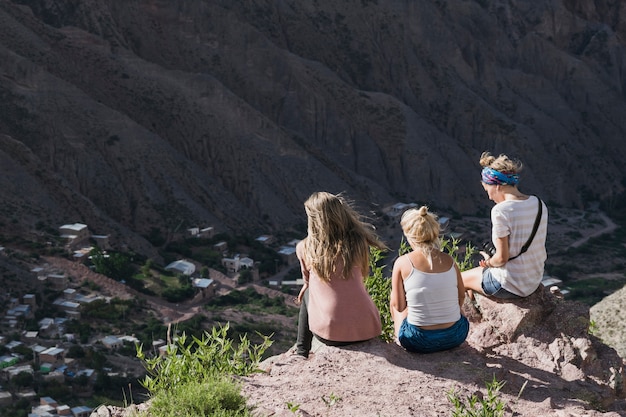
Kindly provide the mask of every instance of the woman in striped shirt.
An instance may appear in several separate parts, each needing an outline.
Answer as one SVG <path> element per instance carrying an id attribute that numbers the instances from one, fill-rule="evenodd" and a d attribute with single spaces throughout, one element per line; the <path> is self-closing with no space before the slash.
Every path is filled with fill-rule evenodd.
<path id="1" fill-rule="evenodd" d="M 491 211 L 492 233 L 491 239 L 496 251 L 491 255 L 481 251 L 484 259 L 480 261 L 478 267 L 462 272 L 463 283 L 467 290 L 498 298 L 514 298 L 525 297 L 533 293 L 539 286 L 543 277 L 545 263 L 547 256 L 545 245 L 547 230 L 548 214 L 547 207 L 538 197 L 526 195 L 518 189 L 519 173 L 522 168 L 522 163 L 503 154 L 496 157 L 485 151 L 480 157 L 481 173 L 481 183 L 488 196 L 495 204 Z M 535 234 L 525 252 L 523 248 L 531 236 L 536 220 L 537 226 Z"/>

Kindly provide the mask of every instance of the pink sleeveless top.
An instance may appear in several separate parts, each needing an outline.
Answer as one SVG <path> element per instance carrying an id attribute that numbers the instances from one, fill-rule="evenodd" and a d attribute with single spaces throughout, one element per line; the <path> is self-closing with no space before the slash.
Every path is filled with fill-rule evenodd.
<path id="1" fill-rule="evenodd" d="M 333 276 L 329 282 L 322 281 L 314 271 L 309 271 L 309 298 L 308 305 L 309 325 L 312 332 L 322 338 L 333 341 L 342 342 L 363 341 L 379 336 L 381 332 L 381 322 L 379 312 L 366 290 L 363 277 L 359 267 L 353 267 L 349 279 L 343 279 L 340 271 Z"/>

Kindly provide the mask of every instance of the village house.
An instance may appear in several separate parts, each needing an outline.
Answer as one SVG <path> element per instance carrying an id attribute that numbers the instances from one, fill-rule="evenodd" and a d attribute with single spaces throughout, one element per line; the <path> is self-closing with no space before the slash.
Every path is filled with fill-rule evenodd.
<path id="1" fill-rule="evenodd" d="M 19 346 L 23 345 L 24 344 L 20 341 L 11 341 L 5 345 L 5 348 L 10 351 L 11 351 Z"/>
<path id="2" fill-rule="evenodd" d="M 188 229 L 189 234 L 193 237 L 209 239 L 213 238 L 215 233 L 214 228 L 212 227 L 201 228 L 197 227 L 193 227 Z"/>
<path id="3" fill-rule="evenodd" d="M 22 298 L 22 300 L 23 304 L 28 305 L 33 309 L 35 309 L 37 304 L 36 303 L 36 296 L 33 294 L 25 294 Z"/>
<path id="4" fill-rule="evenodd" d="M 12 403 L 12 396 L 10 392 L 0 390 L 0 406 L 10 406 Z"/>
<path id="5" fill-rule="evenodd" d="M 289 266 L 293 265 L 299 262 L 296 254 L 296 250 L 295 246 L 281 246 L 277 252 L 280 256 L 283 261 Z"/>
<path id="6" fill-rule="evenodd" d="M 213 245 L 213 249 L 217 252 L 221 253 L 225 253 L 228 249 L 228 244 L 224 240 Z"/>
<path id="7" fill-rule="evenodd" d="M 7 315 L 10 316 L 20 319 L 30 318 L 32 315 L 32 309 L 30 305 L 20 304 L 19 304 L 14 307 L 8 310 L 7 311 Z"/>
<path id="8" fill-rule="evenodd" d="M 37 397 L 37 393 L 32 389 L 28 389 L 20 391 L 15 395 L 20 399 L 24 399 L 30 401 L 34 401 Z"/>
<path id="9" fill-rule="evenodd" d="M 262 235 L 254 239 L 258 242 L 266 246 L 268 246 L 274 243 L 275 239 L 273 236 L 269 235 Z"/>
<path id="10" fill-rule="evenodd" d="M 51 347 L 45 350 L 39 354 L 39 358 L 42 363 L 49 362 L 53 364 L 63 361 L 65 354 L 65 349 L 61 348 L 54 346 L 56 347 Z"/>
<path id="11" fill-rule="evenodd" d="M 68 279 L 66 275 L 64 274 L 48 274 L 46 277 L 47 282 L 51 283 L 52 288 L 60 291 L 65 289 L 66 288 L 68 283 Z"/>
<path id="12" fill-rule="evenodd" d="M 101 343 L 107 348 L 111 350 L 117 349 L 123 345 L 123 342 L 117 337 L 112 335 L 108 335 L 101 339 L 100 340 Z"/>
<path id="13" fill-rule="evenodd" d="M 74 407 L 72 408 L 64 404 L 58 404 L 57 401 L 50 397 L 41 397 L 39 405 L 33 406 L 29 415 L 29 417 L 50 417 L 65 416 L 84 417 L 88 417 L 92 411 L 91 408 L 84 406 Z"/>
<path id="14" fill-rule="evenodd" d="M 42 319 L 38 322 L 39 327 L 39 331 L 42 336 L 48 336 L 46 337 L 52 336 L 52 335 L 57 333 L 58 330 L 54 319 L 52 318 L 47 317 Z"/>
<path id="15" fill-rule="evenodd" d="M 192 282 L 193 287 L 198 289 L 202 293 L 203 297 L 212 296 L 215 294 L 215 290 L 217 286 L 216 282 L 212 279 L 208 278 L 194 278 Z"/>
<path id="16" fill-rule="evenodd" d="M 73 407 L 71 410 L 73 416 L 76 417 L 88 417 L 90 416 L 93 409 L 89 407 L 85 406 L 76 406 L 78 407 Z"/>
<path id="17" fill-rule="evenodd" d="M 99 248 L 103 250 L 107 250 L 111 249 L 111 246 L 109 240 L 109 235 L 92 235 L 91 237 L 95 242 L 95 243 Z"/>
<path id="18" fill-rule="evenodd" d="M 254 261 L 248 257 L 242 257 L 238 254 L 231 258 L 226 258 L 226 257 L 222 259 L 222 264 L 229 273 L 234 273 L 238 272 L 241 268 L 253 269 L 254 265 Z"/>
<path id="19" fill-rule="evenodd" d="M 18 363 L 19 361 L 19 357 L 10 355 L 3 355 L 5 356 L 0 356 L 0 369 L 4 369 L 14 365 Z"/>
<path id="20" fill-rule="evenodd" d="M 90 233 L 87 225 L 80 223 L 76 223 L 72 224 L 66 224 L 60 227 L 59 230 L 61 238 L 67 239 L 67 243 L 69 247 L 74 247 L 87 241 L 90 237 Z"/>
<path id="21" fill-rule="evenodd" d="M 177 260 L 167 265 L 164 270 L 166 270 L 185 275 L 190 276 L 195 272 L 196 266 L 192 263 L 188 261 L 181 260 Z"/>
<path id="22" fill-rule="evenodd" d="M 77 292 L 76 289 L 70 288 L 66 288 L 68 289 L 63 290 L 63 297 L 68 300 L 73 300 L 75 297 Z"/>
<path id="23" fill-rule="evenodd" d="M 391 207 L 387 209 L 386 210 L 386 214 L 392 217 L 397 217 L 401 215 L 407 210 L 411 208 L 416 208 L 418 204 L 414 203 L 402 203 L 400 202 L 395 204 Z"/>
<path id="24" fill-rule="evenodd" d="M 23 333 L 23 337 L 26 339 L 35 339 L 38 337 L 39 333 L 38 331 L 26 331 Z"/>
<path id="25" fill-rule="evenodd" d="M 11 366 L 3 369 L 2 372 L 5 376 L 5 380 L 9 380 L 15 377 L 21 373 L 28 373 L 32 375 L 34 374 L 34 370 L 30 364 L 26 364 L 28 365 L 23 365 Z"/>
<path id="26" fill-rule="evenodd" d="M 38 344 L 34 344 L 36 345 L 31 345 L 30 348 L 37 357 L 44 351 L 49 348 L 40 345 Z"/>

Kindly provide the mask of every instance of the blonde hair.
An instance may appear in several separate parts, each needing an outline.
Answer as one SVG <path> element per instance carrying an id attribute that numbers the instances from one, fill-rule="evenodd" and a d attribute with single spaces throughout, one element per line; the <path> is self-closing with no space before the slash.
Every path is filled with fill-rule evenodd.
<path id="1" fill-rule="evenodd" d="M 403 213 L 400 223 L 404 234 L 410 245 L 414 248 L 420 249 L 427 256 L 432 265 L 432 262 L 430 255 L 433 250 L 441 250 L 441 242 L 439 237 L 440 229 L 440 225 L 438 221 L 438 217 L 434 214 L 428 211 L 428 207 L 423 206 L 418 209 L 409 209 Z"/>
<path id="2" fill-rule="evenodd" d="M 304 203 L 308 221 L 308 234 L 304 241 L 304 262 L 323 280 L 329 282 L 338 265 L 343 265 L 342 278 L 347 279 L 350 275 L 350 270 L 355 266 L 360 267 L 364 275 L 369 269 L 369 247 L 374 246 L 381 249 L 386 249 L 386 245 L 380 241 L 376 235 L 372 226 L 362 221 L 360 216 L 342 196 L 323 192 L 315 192 Z"/>
<path id="3" fill-rule="evenodd" d="M 523 166 L 522 162 L 518 160 L 511 160 L 508 156 L 504 154 L 500 154 L 497 158 L 493 156 L 490 152 L 482 152 L 479 162 L 482 168 L 488 167 L 498 171 L 502 173 L 513 174 L 517 174 L 522 170 Z"/>

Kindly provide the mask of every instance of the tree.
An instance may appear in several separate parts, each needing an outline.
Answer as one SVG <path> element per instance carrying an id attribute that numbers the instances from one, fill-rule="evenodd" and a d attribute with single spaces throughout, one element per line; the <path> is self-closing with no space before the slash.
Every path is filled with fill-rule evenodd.
<path id="1" fill-rule="evenodd" d="M 82 346 L 76 344 L 69 347 L 66 357 L 71 358 L 81 358 L 85 357 L 85 352 Z"/>
<path id="2" fill-rule="evenodd" d="M 239 274 L 238 283 L 241 284 L 252 282 L 253 278 L 253 274 L 250 270 L 246 268 L 247 269 L 242 269 Z"/>
<path id="3" fill-rule="evenodd" d="M 31 387 L 33 383 L 34 379 L 33 375 L 29 372 L 21 372 L 11 379 L 11 383 L 16 387 L 20 388 Z"/>
<path id="4" fill-rule="evenodd" d="M 115 252 L 106 255 L 100 248 L 96 247 L 90 251 L 90 254 L 92 263 L 94 264 L 96 272 L 102 274 L 119 281 L 126 280 L 133 276 L 134 268 L 128 256 L 121 253 Z"/>

